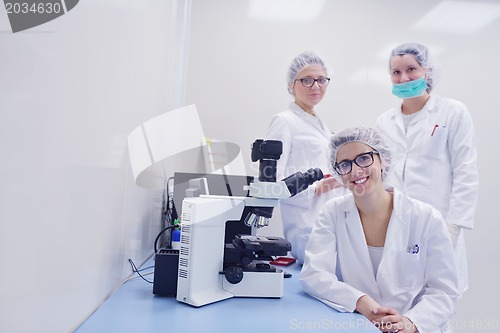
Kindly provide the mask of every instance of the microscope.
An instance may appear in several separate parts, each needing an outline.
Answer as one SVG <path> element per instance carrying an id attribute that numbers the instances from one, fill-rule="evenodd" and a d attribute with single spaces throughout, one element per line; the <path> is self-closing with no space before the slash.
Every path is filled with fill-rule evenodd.
<path id="1" fill-rule="evenodd" d="M 289 198 L 304 190 L 314 182 L 323 178 L 323 172 L 318 168 L 310 169 L 304 173 L 298 172 L 280 181 L 276 181 L 276 164 L 282 153 L 282 141 L 265 140 L 257 139 L 252 146 L 251 158 L 253 162 L 259 161 L 259 177 L 248 185 L 248 197 L 204 195 L 184 199 L 182 203 L 180 248 L 179 253 L 177 288 L 176 300 L 197 307 L 234 297 L 251 297 L 280 298 L 283 294 L 284 271 L 269 264 L 274 256 L 285 256 L 291 249 L 291 244 L 281 237 L 261 237 L 256 235 L 256 229 L 267 226 L 272 215 L 274 207 L 279 206 L 279 200 Z M 230 244 L 225 242 L 226 223 L 243 223 L 252 229 L 251 235 L 236 235 Z"/>

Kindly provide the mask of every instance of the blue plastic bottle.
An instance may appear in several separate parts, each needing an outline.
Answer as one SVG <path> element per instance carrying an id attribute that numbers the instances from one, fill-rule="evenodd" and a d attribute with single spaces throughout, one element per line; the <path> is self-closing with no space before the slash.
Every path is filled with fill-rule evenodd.
<path id="1" fill-rule="evenodd" d="M 174 221 L 174 225 L 176 225 L 176 226 L 172 232 L 171 245 L 172 249 L 177 250 L 181 249 L 180 248 L 180 241 L 181 231 L 178 226 L 179 223 L 177 219 Z"/>

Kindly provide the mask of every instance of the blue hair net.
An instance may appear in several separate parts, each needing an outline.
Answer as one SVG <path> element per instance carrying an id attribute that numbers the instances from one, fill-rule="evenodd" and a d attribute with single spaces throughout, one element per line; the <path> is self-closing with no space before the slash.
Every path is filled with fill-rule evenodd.
<path id="1" fill-rule="evenodd" d="M 384 182 L 390 170 L 391 162 L 391 154 L 381 135 L 376 130 L 372 128 L 361 126 L 355 127 L 346 129 L 332 136 L 330 142 L 331 164 L 333 170 L 336 163 L 337 163 L 336 158 L 339 148 L 350 142 L 361 142 L 371 147 L 376 151 L 377 151 L 381 160 L 382 174 L 382 179 Z"/>
<path id="2" fill-rule="evenodd" d="M 287 82 L 288 92 L 293 95 L 293 86 L 298 75 L 300 71 L 307 67 L 314 65 L 321 66 L 325 72 L 326 76 L 328 76 L 328 72 L 327 67 L 323 60 L 315 53 L 311 51 L 306 51 L 301 53 L 293 59 L 291 64 L 289 67 L 287 74 Z"/>
<path id="3" fill-rule="evenodd" d="M 416 60 L 426 71 L 426 82 L 428 87 L 426 92 L 430 93 L 433 88 L 434 80 L 434 65 L 429 51 L 427 47 L 421 44 L 417 43 L 406 43 L 398 46 L 392 50 L 390 55 L 389 62 L 389 70 L 390 68 L 390 62 L 393 57 L 399 55 L 404 55 L 408 54 L 413 56 Z"/>

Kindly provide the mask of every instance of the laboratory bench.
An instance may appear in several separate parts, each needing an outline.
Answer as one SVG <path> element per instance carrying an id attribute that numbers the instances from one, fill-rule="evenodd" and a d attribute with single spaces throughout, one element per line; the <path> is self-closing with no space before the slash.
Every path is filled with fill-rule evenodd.
<path id="1" fill-rule="evenodd" d="M 351 331 L 360 332 L 380 332 L 365 317 L 357 313 L 340 313 L 303 292 L 298 277 L 301 267 L 296 263 L 282 269 L 291 274 L 290 278 L 285 278 L 283 296 L 279 298 L 231 298 L 200 307 L 195 307 L 179 302 L 173 297 L 156 296 L 152 293 L 153 285 L 140 278 L 132 279 L 126 282 L 111 295 L 93 314 L 76 329 L 75 333 L 85 333 L 108 332 L 112 333 L 185 332 L 233 332 L 238 333 L 310 331 L 341 332 Z M 154 266 L 154 259 L 150 258 L 142 267 Z M 148 280 L 153 280 L 153 275 L 147 275 Z"/>

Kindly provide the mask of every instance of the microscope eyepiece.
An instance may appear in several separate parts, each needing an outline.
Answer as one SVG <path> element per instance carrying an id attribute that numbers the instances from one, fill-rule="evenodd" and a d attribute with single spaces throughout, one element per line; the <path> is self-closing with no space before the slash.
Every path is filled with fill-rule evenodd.
<path id="1" fill-rule="evenodd" d="M 304 173 L 298 172 L 287 177 L 283 179 L 288 188 L 290 192 L 291 196 L 293 196 L 303 191 L 308 188 L 308 186 L 312 184 L 316 181 L 320 180 L 324 177 L 322 171 L 318 168 L 311 168 Z"/>

